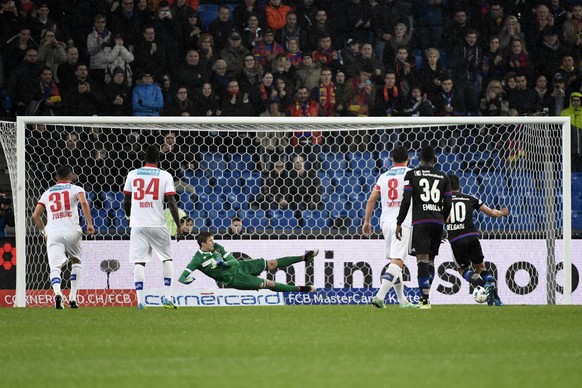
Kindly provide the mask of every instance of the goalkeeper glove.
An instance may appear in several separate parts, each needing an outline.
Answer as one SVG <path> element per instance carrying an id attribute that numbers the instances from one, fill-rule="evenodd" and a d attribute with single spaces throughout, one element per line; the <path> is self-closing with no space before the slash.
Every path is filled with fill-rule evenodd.
<path id="1" fill-rule="evenodd" d="M 228 263 L 224 260 L 220 258 L 216 259 L 216 264 L 217 266 L 228 267 Z"/>
<path id="2" fill-rule="evenodd" d="M 195 277 L 191 274 L 187 276 L 183 282 L 183 284 L 188 284 L 192 283 L 195 279 Z"/>

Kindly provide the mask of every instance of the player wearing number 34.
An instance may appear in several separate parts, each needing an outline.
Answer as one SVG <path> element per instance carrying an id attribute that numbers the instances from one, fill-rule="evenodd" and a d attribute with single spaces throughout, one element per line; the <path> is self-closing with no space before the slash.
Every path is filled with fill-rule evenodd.
<path id="1" fill-rule="evenodd" d="M 175 309 L 172 299 L 171 288 L 174 269 L 171 252 L 171 240 L 164 213 L 164 199 L 166 202 L 176 226 L 176 238 L 178 242 L 182 237 L 178 208 L 175 199 L 176 192 L 172 175 L 165 171 L 158 168 L 160 157 L 160 149 L 156 146 L 150 146 L 146 149 L 145 158 L 145 166 L 129 172 L 123 189 L 124 197 L 124 208 L 126 215 L 130 220 L 130 262 L 134 262 L 134 279 L 139 310 L 146 309 L 144 286 L 145 274 L 145 265 L 152 260 L 152 250 L 156 253 L 158 258 L 162 263 L 165 295 L 162 299 L 162 305 L 167 308 Z"/>
<path id="2" fill-rule="evenodd" d="M 72 183 L 73 172 L 71 166 L 63 165 L 56 170 L 56 184 L 43 193 L 32 215 L 33 222 L 45 236 L 50 273 L 50 280 L 55 296 L 56 309 L 63 309 L 63 297 L 61 289 L 61 276 L 62 268 L 70 260 L 72 264 L 70 277 L 71 287 L 69 297 L 69 307 L 77 308 L 76 296 L 82 271 L 81 261 L 82 255 L 82 237 L 83 233 L 79 223 L 78 203 L 80 204 L 87 223 L 87 234 L 92 235 L 94 231 L 89 205 L 83 188 Z M 46 227 L 41 217 L 46 209 L 47 215 Z"/>

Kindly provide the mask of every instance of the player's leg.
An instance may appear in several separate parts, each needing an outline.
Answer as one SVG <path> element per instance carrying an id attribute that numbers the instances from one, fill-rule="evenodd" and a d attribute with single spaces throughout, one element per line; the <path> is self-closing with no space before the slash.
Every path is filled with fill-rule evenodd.
<path id="1" fill-rule="evenodd" d="M 82 233 L 74 232 L 68 237 L 67 250 L 67 255 L 70 259 L 71 263 L 70 286 L 69 303 L 70 307 L 75 309 L 78 308 L 77 296 L 82 274 L 82 267 L 81 258 L 83 257 L 82 242 Z"/>
<path id="2" fill-rule="evenodd" d="M 264 271 L 277 268 L 277 260 L 253 259 L 255 260 L 242 261 L 238 271 L 235 275 L 233 281 L 227 286 L 239 289 L 261 289 L 266 288 L 278 292 L 311 292 L 315 291 L 315 287 L 310 285 L 306 286 L 300 286 L 289 284 L 280 283 L 258 277 L 256 276 Z"/>
<path id="3" fill-rule="evenodd" d="M 47 253 L 49 264 L 49 277 L 54 294 L 55 305 L 56 309 L 64 309 L 61 285 L 62 267 L 67 261 L 65 246 L 60 236 L 57 235 L 57 231 L 48 235 L 47 246 Z"/>
<path id="4" fill-rule="evenodd" d="M 476 267 L 476 271 L 478 271 L 483 279 L 485 283 L 485 287 L 488 292 L 487 302 L 489 306 L 504 306 L 499 296 L 498 291 L 497 283 L 492 271 L 486 269 L 484 262 Z"/>
<path id="5" fill-rule="evenodd" d="M 417 225 L 413 227 L 412 234 L 412 247 L 416 253 L 417 263 L 417 275 L 418 285 L 421 293 L 419 307 L 425 309 L 430 307 L 429 296 L 431 283 L 430 278 L 430 261 L 431 239 L 431 231 L 430 224 L 424 225 Z"/>
<path id="6" fill-rule="evenodd" d="M 381 225 L 385 242 L 385 250 L 387 258 L 391 262 L 382 277 L 381 285 L 371 302 L 372 305 L 378 308 L 386 308 L 385 301 L 386 295 L 393 286 L 396 280 L 398 280 L 401 273 L 402 264 L 401 260 L 395 259 L 397 258 L 392 259 L 392 247 L 397 243 L 402 241 L 396 239 L 395 235 L 394 226 L 395 222 L 383 222 Z M 406 241 L 404 229 L 403 227 L 403 235 L 402 240 Z"/>
<path id="7" fill-rule="evenodd" d="M 144 286 L 145 278 L 145 264 L 151 260 L 151 247 L 148 240 L 149 237 L 146 230 L 149 228 L 136 227 L 131 228 L 130 237 L 130 262 L 134 263 L 134 281 L 138 305 L 138 309 L 146 309 Z"/>
<path id="8" fill-rule="evenodd" d="M 300 286 L 289 284 L 280 283 L 269 280 L 265 280 L 265 284 L 264 287 L 273 291 L 280 292 L 313 292 L 317 289 L 312 285 Z"/>
<path id="9" fill-rule="evenodd" d="M 303 261 L 307 263 L 312 261 L 318 254 L 319 250 L 307 250 L 304 255 L 300 256 L 294 256 L 284 257 L 272 260 L 267 260 L 268 269 L 275 269 L 275 268 L 288 266 Z"/>
<path id="10" fill-rule="evenodd" d="M 177 309 L 177 307 L 172 300 L 172 282 L 174 271 L 173 261 L 171 255 L 171 239 L 169 233 L 166 228 L 149 228 L 150 237 L 150 241 L 153 249 L 156 253 L 158 257 L 162 262 L 164 287 L 164 296 L 162 299 L 162 303 L 165 308 L 173 309 Z"/>

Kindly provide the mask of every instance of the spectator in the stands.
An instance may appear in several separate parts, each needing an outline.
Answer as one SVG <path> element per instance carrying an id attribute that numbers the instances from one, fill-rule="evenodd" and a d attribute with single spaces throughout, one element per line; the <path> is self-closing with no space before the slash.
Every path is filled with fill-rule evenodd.
<path id="1" fill-rule="evenodd" d="M 280 54 L 284 54 L 284 49 L 279 43 L 275 41 L 274 36 L 274 32 L 270 28 L 264 29 L 263 40 L 259 42 L 253 49 L 253 53 L 260 65 L 264 68 L 268 67 L 276 56 Z"/>
<path id="2" fill-rule="evenodd" d="M 228 93 L 228 88 L 229 78 L 226 74 L 228 69 L 227 63 L 222 59 L 218 59 L 212 67 L 212 73 L 211 78 L 212 88 L 217 94 L 221 101 L 227 97 Z"/>
<path id="3" fill-rule="evenodd" d="M 506 20 L 504 7 L 502 1 L 498 0 L 494 0 L 489 2 L 489 8 L 487 14 L 483 18 L 478 29 L 484 42 L 487 42 L 491 37 L 496 36 L 500 36 L 501 31 L 504 27 L 504 20 Z"/>
<path id="4" fill-rule="evenodd" d="M 347 105 L 347 115 L 354 116 L 366 117 L 373 113 L 375 97 L 375 86 L 371 79 L 374 69 L 370 64 L 361 67 L 357 76 L 353 77 L 347 81 L 347 85 L 344 97 Z"/>
<path id="5" fill-rule="evenodd" d="M 56 38 L 55 31 L 48 29 L 42 32 L 38 53 L 38 61 L 43 63 L 51 68 L 53 77 L 57 75 L 58 67 L 60 64 L 66 61 L 67 57 L 65 50 L 66 44 L 63 42 L 59 42 Z M 55 81 L 59 82 L 58 77 Z"/>
<path id="6" fill-rule="evenodd" d="M 107 18 L 103 15 L 99 14 L 94 17 L 94 25 L 93 30 L 87 37 L 87 50 L 90 56 L 90 60 L 89 65 L 91 78 L 100 84 L 103 84 L 105 79 L 105 72 L 109 62 L 107 59 L 104 51 L 105 47 L 110 46 L 110 42 L 112 38 L 111 32 L 106 28 Z"/>
<path id="7" fill-rule="evenodd" d="M 134 0 L 120 0 L 121 6 L 117 8 L 111 16 L 110 21 L 110 28 L 113 32 L 122 34 L 125 39 L 126 43 L 135 47 L 141 40 L 141 33 L 143 32 L 144 22 L 144 16 L 135 6 L 134 10 Z"/>
<path id="8" fill-rule="evenodd" d="M 65 89 L 74 82 L 75 74 L 74 76 L 75 68 L 79 59 L 79 53 L 77 47 L 71 46 L 66 48 L 66 61 L 60 64 L 57 69 L 58 81 L 61 87 Z"/>
<path id="9" fill-rule="evenodd" d="M 179 20 L 176 20 L 170 8 L 169 1 L 163 0 L 159 2 L 158 10 L 155 13 L 153 23 L 155 27 L 157 41 L 163 46 L 166 54 L 166 62 L 169 69 L 173 69 L 177 67 L 181 61 L 180 51 L 183 46 L 181 39 L 182 39 L 182 27 Z"/>
<path id="10" fill-rule="evenodd" d="M 408 31 L 408 27 L 403 23 L 397 23 L 394 28 L 394 32 L 393 32 L 389 41 L 385 46 L 384 52 L 382 56 L 376 58 L 388 68 L 395 60 L 397 55 L 397 51 L 402 47 L 409 49 L 411 48 L 411 42 L 412 36 Z"/>
<path id="11" fill-rule="evenodd" d="M 302 53 L 299 46 L 299 40 L 295 38 L 289 38 L 286 45 L 286 56 L 292 66 L 296 67 L 301 62 L 302 58 Z"/>
<path id="12" fill-rule="evenodd" d="M 325 66 L 331 68 L 332 72 L 336 72 L 341 66 L 341 58 L 337 50 L 333 49 L 332 44 L 332 39 L 330 35 L 321 35 L 318 42 L 318 48 L 312 52 L 312 57 L 314 62 L 319 63 L 321 67 Z"/>
<path id="13" fill-rule="evenodd" d="M 563 110 L 560 115 L 572 118 L 571 119 L 571 142 L 572 164 L 572 170 L 578 172 L 582 172 L 582 93 L 576 91 L 571 94 L 569 107 Z"/>
<path id="14" fill-rule="evenodd" d="M 295 80 L 295 84 L 301 86 L 305 86 L 310 91 L 318 85 L 320 79 L 321 73 L 321 62 L 314 62 L 310 54 L 303 54 L 303 58 L 301 63 L 297 67 L 295 74 L 296 78 Z"/>
<path id="15" fill-rule="evenodd" d="M 163 107 L 161 113 L 162 116 L 194 116 L 196 113 L 196 107 L 192 100 L 189 97 L 189 88 L 185 86 L 179 86 L 176 91 L 176 94 L 174 99 Z"/>
<path id="16" fill-rule="evenodd" d="M 138 74 L 143 73 L 146 69 L 150 72 L 154 71 L 151 75 L 155 75 L 157 79 L 161 79 L 161 75 L 166 72 L 166 53 L 165 48 L 158 40 L 156 36 L 156 32 L 153 26 L 148 25 L 143 28 L 142 35 L 138 42 L 134 48 L 134 59 L 133 66 L 134 73 Z"/>
<path id="17" fill-rule="evenodd" d="M 251 103 L 248 93 L 240 93 L 239 84 L 237 80 L 229 80 L 228 85 L 227 94 L 222 101 L 221 108 L 221 116 L 254 116 L 255 110 Z"/>
<path id="18" fill-rule="evenodd" d="M 403 99 L 406 95 L 400 89 L 396 82 L 396 74 L 394 70 L 387 70 L 384 76 L 384 83 L 378 86 L 375 95 L 374 109 L 372 115 L 381 117 L 398 116 L 402 108 Z"/>
<path id="19" fill-rule="evenodd" d="M 467 29 L 465 36 L 465 41 L 462 45 L 457 45 L 453 50 L 449 63 L 453 71 L 453 78 L 455 86 L 455 91 L 463 97 L 467 113 L 473 115 L 477 114 L 479 107 L 479 96 L 481 95 L 482 83 L 482 78 L 480 73 L 483 56 L 483 50 L 478 44 L 478 32 L 473 29 Z"/>
<path id="20" fill-rule="evenodd" d="M 556 115 L 563 110 L 566 105 L 565 103 L 566 93 L 566 88 L 564 79 L 560 73 L 556 73 L 553 77 L 552 84 L 552 91 L 551 93 L 554 99 L 554 108 L 550 111 L 555 113 L 551 115 Z"/>
<path id="21" fill-rule="evenodd" d="M 29 22 L 31 29 L 31 35 L 33 39 L 38 43 L 41 39 L 41 35 L 43 30 L 51 28 L 56 22 L 49 16 L 50 10 L 47 2 L 43 2 L 37 7 L 36 14 L 36 18 L 33 17 Z"/>
<path id="22" fill-rule="evenodd" d="M 182 37 L 183 45 L 182 49 L 184 53 L 191 49 L 197 49 L 199 46 L 199 41 L 201 37 L 204 32 L 204 28 L 200 19 L 198 12 L 190 8 L 186 9 L 186 14 L 187 18 L 186 21 L 182 26 Z"/>
<path id="23" fill-rule="evenodd" d="M 296 155 L 293 159 L 293 168 L 289 173 L 289 177 L 287 186 L 289 190 L 288 200 L 290 208 L 297 210 L 316 210 L 319 206 L 321 202 L 321 183 L 316 171 L 312 169 L 308 170 L 305 169 L 305 158 L 301 155 Z"/>
<path id="24" fill-rule="evenodd" d="M 154 81 L 155 77 L 152 71 L 145 70 L 142 75 L 141 79 L 141 83 L 138 83 L 134 86 L 132 95 L 133 115 L 136 116 L 159 116 L 161 108 L 163 107 L 163 99 L 160 87 Z"/>
<path id="25" fill-rule="evenodd" d="M 321 36 L 327 35 L 331 36 L 331 26 L 328 22 L 328 18 L 326 10 L 320 7 L 317 11 L 315 18 L 315 22 L 311 26 L 306 29 L 307 43 L 306 41 L 307 46 L 301 48 L 305 52 L 311 52 L 317 49 Z"/>
<path id="26" fill-rule="evenodd" d="M 334 37 L 336 38 L 341 42 L 345 41 L 348 37 L 352 37 L 362 42 L 369 41 L 372 33 L 371 25 L 372 13 L 372 9 L 368 2 L 360 0 L 346 0 L 343 6 L 342 12 L 335 20 L 334 30 L 335 28 Z"/>
<path id="27" fill-rule="evenodd" d="M 298 21 L 300 25 L 304 30 L 316 23 L 316 16 L 318 9 L 317 5 L 315 0 L 303 0 L 295 7 L 295 12 L 297 13 Z"/>
<path id="28" fill-rule="evenodd" d="M 191 11 L 198 12 L 194 10 L 197 9 L 198 0 L 195 1 L 196 5 L 190 3 L 194 3 L 194 2 L 186 0 L 173 0 L 175 1 L 170 0 L 170 10 L 173 16 L 173 18 L 177 23 L 180 28 L 185 25 L 188 21 L 188 17 L 191 15 Z"/>
<path id="29" fill-rule="evenodd" d="M 528 47 L 537 47 L 541 42 L 543 38 L 543 33 L 546 28 L 554 28 L 554 17 L 550 14 L 549 9 L 544 3 L 541 3 L 536 6 L 535 11 L 528 17 L 532 19 L 526 24 L 525 37 Z"/>
<path id="30" fill-rule="evenodd" d="M 548 77 L 552 77 L 557 72 L 564 54 L 564 50 L 558 36 L 558 32 L 555 28 L 551 28 L 544 31 L 544 32 L 542 45 L 534 49 L 532 53 L 533 66 L 537 74 L 542 74 Z"/>
<path id="31" fill-rule="evenodd" d="M 582 72 L 579 66 L 576 65 L 574 57 L 569 53 L 565 53 L 562 58 L 561 65 L 558 70 L 558 72 L 561 76 L 565 83 L 566 89 L 567 94 L 574 90 L 578 87 L 579 88 L 582 83 Z"/>
<path id="32" fill-rule="evenodd" d="M 125 79 L 126 72 L 120 67 L 113 69 L 111 81 L 103 87 L 104 105 L 105 103 L 104 115 L 111 116 L 132 116 L 131 90 Z"/>
<path id="33" fill-rule="evenodd" d="M 398 23 L 404 23 L 410 31 L 412 24 L 414 11 L 412 9 L 413 3 L 409 1 L 395 0 L 379 1 L 376 5 L 372 4 L 372 8 L 371 27 L 374 33 L 373 40 L 376 57 L 381 58 L 384 52 L 385 46 L 391 39 L 394 27 Z"/>
<path id="34" fill-rule="evenodd" d="M 255 0 L 241 0 L 239 5 L 234 9 L 234 23 L 236 27 L 240 31 L 244 31 L 245 29 L 250 27 L 249 22 L 252 16 L 256 17 L 257 26 L 265 27 L 266 23 L 265 12 L 260 3 Z"/>
<path id="35" fill-rule="evenodd" d="M 426 60 L 422 68 L 417 72 L 417 78 L 419 85 L 422 85 L 428 95 L 432 96 L 440 90 L 441 80 L 449 77 L 447 70 L 443 63 L 440 60 L 440 54 L 437 48 L 431 47 L 426 52 Z"/>
<path id="36" fill-rule="evenodd" d="M 249 93 L 252 103 L 255 108 L 257 114 L 264 112 L 267 107 L 270 100 L 275 97 L 279 97 L 277 91 L 275 87 L 273 74 L 270 72 L 265 72 L 260 81 L 256 84 L 251 85 L 247 90 Z"/>
<path id="37" fill-rule="evenodd" d="M 28 48 L 26 52 L 24 59 L 20 64 L 13 69 L 8 84 L 8 93 L 12 100 L 14 112 L 17 115 L 23 115 L 27 106 L 31 103 L 31 92 L 35 87 L 41 70 L 44 65 L 38 62 L 38 51 L 34 48 Z"/>
<path id="38" fill-rule="evenodd" d="M 257 197 L 257 202 L 261 209 L 265 210 L 274 209 L 284 209 L 289 206 L 288 199 L 288 194 L 289 190 L 288 183 L 288 172 L 285 166 L 284 160 L 280 159 L 276 159 L 271 170 L 267 170 L 267 174 L 264 174 L 260 193 Z"/>
<path id="39" fill-rule="evenodd" d="M 402 116 L 423 117 L 429 116 L 433 116 L 434 112 L 434 106 L 428 97 L 426 92 L 423 91 L 421 87 L 417 85 L 412 87 L 411 91 L 408 96 L 403 102 L 401 112 L 400 112 Z M 406 147 L 409 148 L 419 148 L 417 147 Z"/>
<path id="40" fill-rule="evenodd" d="M 517 39 L 511 42 L 509 51 L 506 56 L 505 61 L 505 72 L 511 72 L 509 71 L 524 73 L 528 78 L 532 76 L 534 70 L 531 62 L 529 56 L 528 52 L 525 45 L 525 41 Z"/>
<path id="41" fill-rule="evenodd" d="M 469 22 L 467 13 L 465 9 L 456 9 L 453 16 L 452 24 L 446 28 L 443 36 L 444 46 L 447 56 L 449 56 L 452 54 L 454 47 L 465 44 L 465 39 L 466 33 L 469 28 L 475 28 Z"/>
<path id="42" fill-rule="evenodd" d="M 172 131 L 168 131 L 163 134 L 162 143 L 160 147 L 160 167 L 170 173 L 174 179 L 174 183 L 177 193 L 181 193 L 185 192 L 190 194 L 194 200 L 196 196 L 196 189 L 185 180 L 183 170 L 196 168 L 194 156 L 190 148 L 178 134 L 177 132 Z"/>
<path id="43" fill-rule="evenodd" d="M 16 67 L 20 66 L 23 61 L 28 61 L 24 58 L 29 49 L 38 49 L 37 43 L 31 38 L 31 32 L 29 27 L 24 23 L 20 28 L 18 35 L 12 37 L 6 42 L 6 46 L 3 46 L 3 56 L 5 77 L 9 78 Z M 37 60 L 38 58 L 38 51 L 37 53 Z"/>
<path id="44" fill-rule="evenodd" d="M 516 39 L 523 40 L 525 39 L 525 34 L 522 32 L 520 23 L 516 16 L 510 14 L 504 21 L 503 27 L 498 35 L 499 39 L 499 47 L 501 51 L 508 49 L 509 51 L 511 42 Z"/>
<path id="45" fill-rule="evenodd" d="M 284 27 L 286 23 L 286 17 L 287 13 L 291 11 L 291 7 L 286 5 L 282 4 L 282 0 L 267 0 L 266 11 L 265 9 L 267 26 L 274 31 L 278 31 Z"/>
<path id="46" fill-rule="evenodd" d="M 242 45 L 242 36 L 238 31 L 234 30 L 230 32 L 228 39 L 228 45 L 220 51 L 220 57 L 228 64 L 227 76 L 231 77 L 237 77 L 241 75 L 245 58 L 250 52 L 247 48 Z"/>
<path id="47" fill-rule="evenodd" d="M 52 71 L 50 67 L 44 66 L 40 73 L 40 80 L 36 79 L 40 86 L 29 91 L 31 94 L 31 101 L 25 113 L 28 115 L 49 116 L 59 115 L 62 101 L 58 87 L 52 75 Z"/>
<path id="48" fill-rule="evenodd" d="M 218 6 L 217 15 L 217 19 L 211 23 L 209 28 L 209 32 L 212 36 L 214 40 L 214 48 L 218 53 L 227 46 L 229 36 L 235 27 L 234 22 L 230 18 L 230 9 L 226 4 L 222 4 Z"/>
<path id="49" fill-rule="evenodd" d="M 95 81 L 90 78 L 87 65 L 79 62 L 76 66 L 75 73 L 75 78 L 72 83 L 61 93 L 62 95 L 66 113 L 75 116 L 89 116 L 98 115 L 102 112 L 103 106 L 103 97 L 99 85 Z"/>
<path id="50" fill-rule="evenodd" d="M 488 85 L 492 79 L 499 80 L 503 78 L 503 53 L 499 47 L 499 37 L 494 36 L 489 39 L 488 48 L 484 50 L 483 57 L 481 64 L 480 72 L 484 85 Z"/>
<path id="51" fill-rule="evenodd" d="M 220 109 L 220 102 L 219 98 L 212 88 L 212 84 L 209 82 L 205 82 L 201 89 L 202 90 L 197 91 L 194 97 L 196 112 L 196 116 L 218 116 L 221 114 Z"/>
<path id="52" fill-rule="evenodd" d="M 214 49 L 214 40 L 211 34 L 207 33 L 202 33 L 198 41 L 199 45 L 198 50 L 201 56 L 201 59 L 208 65 L 206 66 L 212 67 L 218 58 L 218 54 L 215 54 Z"/>
<path id="53" fill-rule="evenodd" d="M 284 27 L 277 31 L 275 39 L 284 47 L 286 47 L 289 39 L 294 37 L 299 42 L 299 46 L 304 46 L 306 41 L 306 37 L 305 32 L 301 25 L 298 22 L 298 17 L 296 11 L 289 11 L 286 16 L 286 23 Z"/>
<path id="54" fill-rule="evenodd" d="M 508 94 L 509 106 L 510 109 L 515 109 L 518 115 L 529 115 L 535 111 L 537 97 L 533 89 L 528 86 L 528 77 L 523 73 L 517 73 L 515 77 L 516 87 L 514 91 Z"/>
<path id="55" fill-rule="evenodd" d="M 480 112 L 482 116 L 492 117 L 493 116 L 509 116 L 509 107 L 507 99 L 505 99 L 501 83 L 499 80 L 493 79 L 487 85 L 484 97 L 480 101 Z"/>
<path id="56" fill-rule="evenodd" d="M 295 94 L 294 85 L 289 83 L 284 77 L 276 77 L 274 82 L 275 88 L 280 105 L 280 111 L 285 112 L 292 101 L 291 100 L 292 96 Z"/>
<path id="57" fill-rule="evenodd" d="M 252 50 L 258 43 L 262 41 L 263 37 L 264 31 L 259 25 L 259 21 L 258 16 L 254 14 L 250 14 L 247 21 L 246 20 L 245 27 L 240 30 L 244 32 L 242 34 L 243 40 L 243 44 L 247 49 Z"/>
<path id="58" fill-rule="evenodd" d="M 555 100 L 551 90 L 548 86 L 549 82 L 546 76 L 540 73 L 536 79 L 534 90 L 536 94 L 537 98 L 535 109 L 533 114 L 537 116 L 543 116 L 556 115 L 555 108 Z"/>
<path id="59" fill-rule="evenodd" d="M 435 116 L 461 116 L 465 115 L 465 108 L 464 97 L 456 91 L 453 80 L 450 78 L 442 78 L 439 92 L 438 92 L 429 97 L 435 107 Z"/>
<path id="60" fill-rule="evenodd" d="M 0 5 L 0 41 L 3 47 L 13 37 L 18 34 L 20 28 L 23 21 L 22 15 L 19 15 L 19 11 L 14 1 L 3 1 Z"/>
<path id="61" fill-rule="evenodd" d="M 382 76 L 384 69 L 381 59 L 375 57 L 373 46 L 369 43 L 366 42 L 361 45 L 360 54 L 360 65 L 358 70 L 365 66 L 372 66 L 372 73 L 371 80 L 376 83 L 382 83 Z"/>
<path id="62" fill-rule="evenodd" d="M 245 236 L 243 225 L 241 218 L 237 217 L 233 217 L 231 220 L 231 223 L 227 231 L 227 234 L 222 238 L 235 240 L 236 239 L 243 239 Z"/>
<path id="63" fill-rule="evenodd" d="M 285 54 L 280 54 L 275 58 L 271 64 L 271 69 L 274 77 L 279 78 L 284 78 L 288 83 L 292 83 L 296 77 L 295 72 L 296 74 L 296 68 L 292 66 L 290 61 Z"/>
<path id="64" fill-rule="evenodd" d="M 337 115 L 336 108 L 336 89 L 334 84 L 332 81 L 332 72 L 330 68 L 325 67 L 321 69 L 320 76 L 320 81 L 318 85 L 311 89 L 310 98 L 318 103 L 321 110 L 322 116 L 332 117 Z"/>
<path id="65" fill-rule="evenodd" d="M 446 0 L 421 0 L 416 3 L 416 15 L 418 15 L 416 19 L 416 27 L 417 31 L 415 35 L 417 39 L 416 47 L 422 50 L 432 47 L 438 48 L 443 47 L 442 42 L 442 38 L 444 30 L 444 16 Z"/>
<path id="66" fill-rule="evenodd" d="M 353 38 L 348 38 L 345 44 L 345 48 L 340 51 L 340 55 L 342 59 L 343 65 L 343 69 L 346 73 L 350 77 L 356 74 L 361 63 L 361 56 L 360 52 L 361 46 L 360 42 Z"/>
<path id="67" fill-rule="evenodd" d="M 310 99 L 308 88 L 304 86 L 298 86 L 296 93 L 296 100 L 288 106 L 288 114 L 293 117 L 315 117 L 319 116 L 320 108 L 317 101 Z M 298 131 L 293 134 L 290 145 L 295 146 L 299 145 L 309 150 L 313 145 L 322 144 L 323 139 L 320 131 L 308 132 Z"/>
<path id="68" fill-rule="evenodd" d="M 193 96 L 196 90 L 197 90 L 210 78 L 206 66 L 201 62 L 199 53 L 194 49 L 189 49 L 185 57 L 185 60 L 179 67 L 176 72 L 176 83 L 187 87 L 189 95 Z"/>
<path id="69" fill-rule="evenodd" d="M 396 83 L 403 96 L 407 96 L 412 85 L 419 83 L 416 78 L 417 72 L 415 66 L 414 58 L 411 58 L 410 52 L 408 48 L 404 46 L 397 48 L 395 61 L 391 67 L 394 71 L 396 75 Z"/>
<path id="70" fill-rule="evenodd" d="M 105 46 L 103 50 L 107 64 L 104 81 L 107 83 L 111 82 L 113 75 L 113 70 L 119 68 L 124 71 L 124 79 L 128 87 L 133 85 L 133 73 L 130 65 L 134 59 L 133 53 L 125 46 L 123 36 L 117 32 L 111 40 L 110 44 Z"/>

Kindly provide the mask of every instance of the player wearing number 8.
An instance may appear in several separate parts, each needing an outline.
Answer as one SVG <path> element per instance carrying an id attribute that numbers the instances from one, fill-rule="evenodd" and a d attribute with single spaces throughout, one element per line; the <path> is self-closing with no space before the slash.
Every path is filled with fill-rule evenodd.
<path id="1" fill-rule="evenodd" d="M 403 228 L 403 236 L 401 240 L 395 239 L 396 219 L 398 215 L 403 195 L 405 173 L 411 170 L 408 166 L 408 153 L 405 147 L 399 145 L 394 147 L 392 154 L 393 166 L 380 176 L 370 195 L 366 206 L 365 217 L 362 231 L 366 236 L 370 236 L 371 230 L 370 220 L 376 203 L 380 198 L 382 211 L 380 219 L 380 223 L 386 243 L 386 259 L 391 261 L 382 278 L 381 286 L 371 304 L 379 308 L 385 308 L 385 297 L 390 288 L 394 287 L 401 307 L 408 308 L 415 308 L 419 306 L 409 302 L 403 293 L 402 270 L 404 261 L 408 254 L 411 225 L 410 226 L 411 215 L 409 211 L 404 221 Z"/>
<path id="2" fill-rule="evenodd" d="M 444 223 L 451 210 L 451 188 L 448 176 L 435 168 L 436 158 L 434 149 L 429 145 L 422 147 L 419 167 L 406 173 L 404 180 L 404 191 L 402 204 L 397 218 L 396 237 L 402 240 L 403 232 L 402 225 L 407 215 L 410 206 L 412 206 L 412 249 L 416 252 L 418 272 L 418 281 L 421 292 L 421 299 L 420 308 L 430 308 L 429 297 L 430 288 L 435 275 L 434 261 L 440 247 Z"/>
<path id="3" fill-rule="evenodd" d="M 61 288 L 61 277 L 62 267 L 70 260 L 72 264 L 70 280 L 71 286 L 69 297 L 69 304 L 71 308 L 77 308 L 76 295 L 82 271 L 81 261 L 82 257 L 82 231 L 79 223 L 78 204 L 80 204 L 87 223 L 87 234 L 92 235 L 94 231 L 90 210 L 83 188 L 72 183 L 73 172 L 71 166 L 65 165 L 58 168 L 56 172 L 57 183 L 43 193 L 33 213 L 32 218 L 35 224 L 44 235 L 47 247 L 47 254 L 49 263 L 51 284 L 55 294 L 55 304 L 57 309 L 63 309 L 63 298 Z M 41 218 L 46 208 L 47 220 L 46 226 Z"/>
<path id="4" fill-rule="evenodd" d="M 160 156 L 159 148 L 155 146 L 149 146 L 146 151 L 145 158 L 145 166 L 129 172 L 123 190 L 124 196 L 124 207 L 126 215 L 130 220 L 130 262 L 134 263 L 134 278 L 138 304 L 139 309 L 146 309 L 144 290 L 145 266 L 152 258 L 152 250 L 156 253 L 159 259 L 163 264 L 163 274 L 165 293 L 161 303 L 167 308 L 176 308 L 172 301 L 171 286 L 174 271 L 170 243 L 171 239 L 166 223 L 164 212 L 164 200 L 166 200 L 168 207 L 176 225 L 176 238 L 178 242 L 182 238 L 182 233 L 177 205 L 174 197 L 176 193 L 173 177 L 168 172 L 158 168 Z"/>

